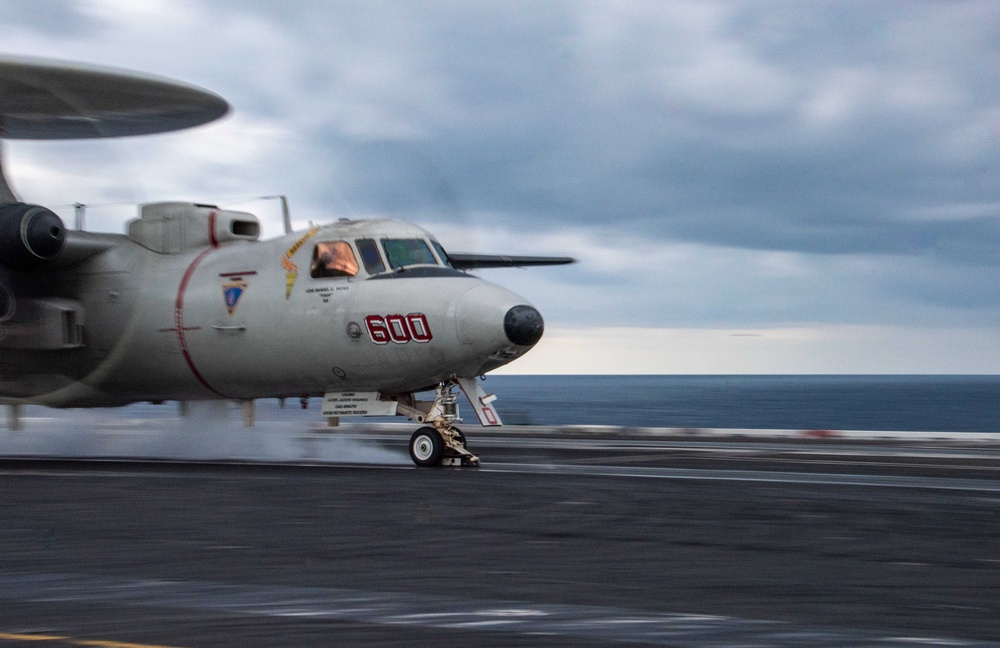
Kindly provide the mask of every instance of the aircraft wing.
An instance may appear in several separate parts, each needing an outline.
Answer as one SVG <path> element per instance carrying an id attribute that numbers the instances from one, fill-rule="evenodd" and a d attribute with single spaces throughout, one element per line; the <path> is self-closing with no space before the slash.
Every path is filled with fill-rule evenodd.
<path id="1" fill-rule="evenodd" d="M 567 257 L 514 256 L 502 255 L 492 255 L 461 253 L 453 253 L 449 252 L 448 257 L 454 268 L 461 270 L 466 270 L 487 268 L 522 267 L 560 265 L 575 263 L 575 259 Z"/>

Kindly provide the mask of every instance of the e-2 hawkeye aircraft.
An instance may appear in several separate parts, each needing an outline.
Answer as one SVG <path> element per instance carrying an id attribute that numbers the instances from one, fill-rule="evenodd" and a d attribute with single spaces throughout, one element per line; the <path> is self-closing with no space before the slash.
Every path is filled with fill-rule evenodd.
<path id="1" fill-rule="evenodd" d="M 416 465 L 479 465 L 458 428 L 457 388 L 466 394 L 482 426 L 500 425 L 502 421 L 476 378 L 527 353 L 543 335 L 543 317 L 524 298 L 465 272 L 477 268 L 565 264 L 574 260 L 560 257 L 512 257 L 448 253 L 430 233 L 412 224 L 393 220 L 343 220 L 293 233 L 286 208 L 284 236 L 260 242 L 260 223 L 253 214 L 202 204 L 167 202 L 142 205 L 123 235 L 70 230 L 52 210 L 17 199 L 0 166 L 0 403 L 8 405 L 14 427 L 25 403 L 57 407 L 114 407 L 131 403 L 225 399 L 242 402 L 245 424 L 253 425 L 253 399 L 323 397 L 323 416 L 403 415 L 422 424 L 410 439 L 410 454 Z M 43 62 L 0 60 L 0 137 L 11 139 L 66 139 L 142 135 L 198 126 L 223 116 L 230 108 L 221 97 L 186 84 L 118 71 Z M 417 400 L 416 393 L 434 390 L 434 400 Z"/>

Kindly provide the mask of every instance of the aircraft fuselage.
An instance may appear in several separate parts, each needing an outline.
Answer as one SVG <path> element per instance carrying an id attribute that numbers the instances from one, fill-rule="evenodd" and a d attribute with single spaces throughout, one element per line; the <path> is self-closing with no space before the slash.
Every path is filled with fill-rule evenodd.
<path id="1" fill-rule="evenodd" d="M 149 236 L 89 235 L 90 244 L 104 249 L 81 263 L 40 274 L 11 272 L 7 278 L 19 310 L 1 329 L 0 400 L 10 403 L 36 403 L 59 407 L 120 405 L 138 401 L 299 397 L 349 390 L 406 393 L 428 388 L 455 376 L 475 378 L 528 352 L 541 334 L 541 319 L 524 299 L 500 287 L 449 267 L 443 250 L 423 229 L 398 221 L 342 221 L 262 242 L 217 236 L 211 211 L 205 245 L 187 245 L 155 237 L 161 252 L 148 247 Z M 352 255 L 345 268 L 322 269 L 323 256 Z M 42 301 L 23 296 L 47 295 Z"/>

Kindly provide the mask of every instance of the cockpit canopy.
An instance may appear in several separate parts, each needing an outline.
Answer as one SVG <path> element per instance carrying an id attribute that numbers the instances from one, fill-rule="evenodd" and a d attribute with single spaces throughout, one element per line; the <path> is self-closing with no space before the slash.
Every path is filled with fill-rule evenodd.
<path id="1" fill-rule="evenodd" d="M 383 239 L 381 243 L 390 267 L 396 270 L 415 265 L 435 265 L 439 264 L 424 239 L 397 239 Z"/>
<path id="2" fill-rule="evenodd" d="M 347 232 L 334 230 L 328 233 L 339 237 L 325 236 L 325 232 L 318 235 L 312 254 L 311 273 L 312 278 L 353 277 L 363 273 L 372 276 L 418 267 L 453 268 L 442 246 L 428 235 L 419 236 L 415 227 L 407 227 L 408 231 L 382 233 L 373 230 L 389 230 L 385 222 L 369 222 L 373 225 L 366 231 Z M 352 222 L 350 226 L 361 226 L 362 222 Z"/>
<path id="3" fill-rule="evenodd" d="M 343 220 L 320 231 L 314 244 L 312 277 L 317 278 L 366 276 L 370 278 L 453 276 L 478 269 L 561 265 L 573 263 L 574 259 L 566 257 L 498 255 L 492 254 L 447 253 L 438 241 L 426 230 L 406 222 L 390 220 Z"/>

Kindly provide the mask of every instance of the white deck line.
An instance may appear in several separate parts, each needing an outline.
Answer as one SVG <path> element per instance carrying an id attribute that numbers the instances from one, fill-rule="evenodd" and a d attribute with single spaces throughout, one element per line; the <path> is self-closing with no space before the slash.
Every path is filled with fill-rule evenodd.
<path id="1" fill-rule="evenodd" d="M 807 439 L 839 438 L 863 441 L 893 440 L 898 441 L 935 441 L 981 443 L 1000 443 L 1000 432 L 892 431 L 867 430 L 791 429 L 711 428 L 628 427 L 593 425 L 568 425 L 564 426 L 506 426 L 497 431 L 512 434 L 579 435 L 586 436 L 617 436 L 622 435 L 659 437 L 723 437 L 764 439 L 773 438 L 786 439 L 790 438 Z M 477 430 L 472 434 L 483 434 Z"/>

